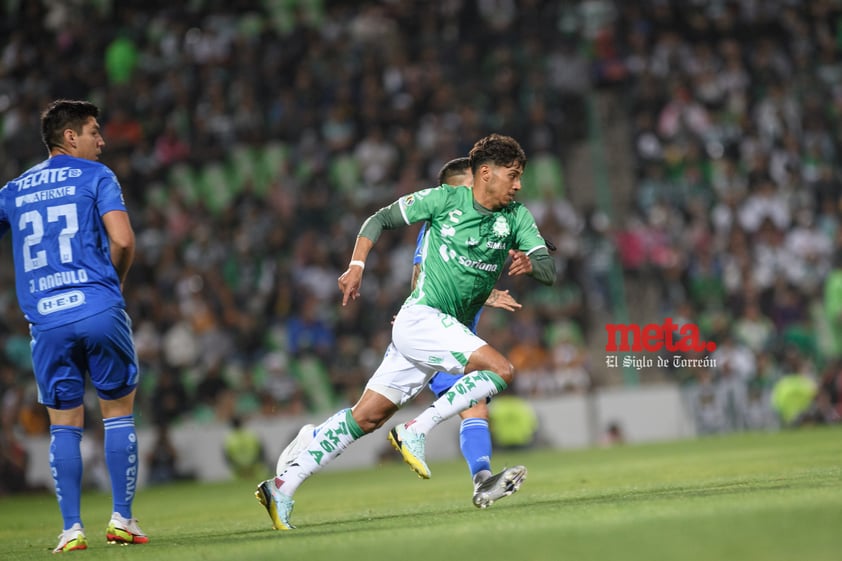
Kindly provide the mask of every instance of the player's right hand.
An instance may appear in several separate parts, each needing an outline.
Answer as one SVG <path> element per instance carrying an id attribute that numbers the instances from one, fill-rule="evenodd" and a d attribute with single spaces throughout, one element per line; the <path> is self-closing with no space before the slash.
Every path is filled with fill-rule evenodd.
<path id="1" fill-rule="evenodd" d="M 360 294 L 359 290 L 361 285 L 362 273 L 362 268 L 354 266 L 348 268 L 338 279 L 338 286 L 343 295 L 342 306 L 346 306 L 349 300 L 356 300 Z"/>

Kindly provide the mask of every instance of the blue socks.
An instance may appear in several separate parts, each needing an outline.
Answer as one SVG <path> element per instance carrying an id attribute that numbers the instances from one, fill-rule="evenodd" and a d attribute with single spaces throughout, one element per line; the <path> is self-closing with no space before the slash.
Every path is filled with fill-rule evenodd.
<path id="1" fill-rule="evenodd" d="M 138 458 L 137 439 L 133 415 L 120 416 L 103 420 L 105 431 L 104 440 L 105 460 L 112 484 L 113 510 L 128 520 L 132 518 L 132 504 L 137 487 L 138 475 Z"/>
<path id="2" fill-rule="evenodd" d="M 469 418 L 462 421 L 460 428 L 460 448 L 471 472 L 472 477 L 481 471 L 491 471 L 491 465 L 490 460 L 492 452 L 492 444 L 490 432 L 487 420 L 478 418 Z"/>
<path id="3" fill-rule="evenodd" d="M 64 529 L 68 529 L 77 523 L 82 524 L 80 511 L 82 475 L 83 465 L 80 446 L 83 431 L 81 427 L 61 425 L 50 425 L 51 441 L 49 459 L 55 485 L 56 495 L 64 524 Z"/>
<path id="4" fill-rule="evenodd" d="M 57 498 L 65 529 L 69 529 L 76 523 L 82 525 L 81 514 L 81 492 L 83 465 L 80 447 L 83 431 L 81 427 L 61 425 L 51 425 L 50 465 L 55 484 Z M 131 507 L 137 486 L 137 467 L 138 463 L 137 442 L 133 415 L 104 419 L 105 435 L 105 459 L 112 483 L 113 510 L 128 519 L 132 518 Z"/>

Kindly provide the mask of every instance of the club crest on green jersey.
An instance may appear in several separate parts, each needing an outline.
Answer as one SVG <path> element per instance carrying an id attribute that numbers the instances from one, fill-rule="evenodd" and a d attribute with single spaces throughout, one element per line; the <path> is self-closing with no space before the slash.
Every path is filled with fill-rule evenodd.
<path id="1" fill-rule="evenodd" d="M 508 237 L 511 231 L 507 220 L 502 215 L 498 215 L 492 227 L 492 232 L 496 237 L 500 238 L 504 238 Z"/>

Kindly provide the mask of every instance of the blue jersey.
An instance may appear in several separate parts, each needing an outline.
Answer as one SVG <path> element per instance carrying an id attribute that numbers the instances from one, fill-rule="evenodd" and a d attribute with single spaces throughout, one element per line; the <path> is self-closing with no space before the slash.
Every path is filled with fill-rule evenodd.
<path id="1" fill-rule="evenodd" d="M 111 261 L 109 239 L 101 216 L 111 211 L 126 211 L 119 182 L 113 172 L 102 163 L 58 154 L 32 168 L 0 189 L 0 236 L 11 230 L 18 302 L 28 321 L 44 329 L 75 322 L 114 307 L 125 308 L 118 275 Z"/>

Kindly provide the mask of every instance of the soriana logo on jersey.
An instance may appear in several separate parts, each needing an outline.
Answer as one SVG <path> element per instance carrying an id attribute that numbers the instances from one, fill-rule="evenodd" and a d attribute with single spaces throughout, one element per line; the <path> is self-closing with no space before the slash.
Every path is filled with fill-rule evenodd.
<path id="1" fill-rule="evenodd" d="M 650 367 L 708 367 L 715 366 L 715 359 L 710 357 L 717 347 L 715 341 L 706 341 L 697 325 L 690 323 L 678 325 L 667 317 L 662 324 L 606 324 L 607 341 L 605 346 L 606 354 L 606 366 L 611 367 L 633 367 L 638 369 Z M 622 358 L 616 353 L 627 353 Z"/>

